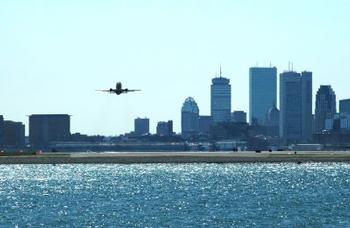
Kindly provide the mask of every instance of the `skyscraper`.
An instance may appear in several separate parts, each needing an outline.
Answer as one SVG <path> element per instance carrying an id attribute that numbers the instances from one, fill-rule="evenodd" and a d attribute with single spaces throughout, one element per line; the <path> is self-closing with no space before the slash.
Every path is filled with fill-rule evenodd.
<path id="1" fill-rule="evenodd" d="M 350 115 L 350 99 L 342 99 L 344 100 L 340 100 L 339 103 L 339 113 L 342 114 L 346 114 Z"/>
<path id="2" fill-rule="evenodd" d="M 315 129 L 316 133 L 320 133 L 327 128 L 325 128 L 325 123 L 326 119 L 333 119 L 335 114 L 336 114 L 336 97 L 335 93 L 331 87 L 330 85 L 321 85 L 316 95 L 315 117 Z"/>
<path id="3" fill-rule="evenodd" d="M 302 113 L 302 137 L 304 141 L 308 141 L 312 140 L 313 129 L 313 125 L 312 104 L 312 96 L 313 98 L 312 89 L 312 72 L 305 71 L 301 73 L 301 83 Z"/>
<path id="4" fill-rule="evenodd" d="M 188 137 L 192 135 L 195 135 L 199 133 L 199 109 L 197 104 L 193 98 L 192 97 L 188 97 L 183 104 L 181 111 L 181 128 L 182 136 L 184 137 Z"/>
<path id="5" fill-rule="evenodd" d="M 302 74 L 292 71 L 280 73 L 280 137 L 284 139 L 288 142 L 305 142 L 311 139 L 312 125 L 312 72 L 303 72 Z M 311 120 L 308 122 L 306 121 Z"/>
<path id="6" fill-rule="evenodd" d="M 262 67 L 253 67 L 249 69 L 249 121 L 252 126 L 256 124 L 261 125 L 266 125 L 267 116 L 269 109 L 276 105 L 277 75 L 277 68 L 275 67 L 270 68 Z"/>
<path id="7" fill-rule="evenodd" d="M 29 115 L 29 139 L 31 144 L 35 146 L 49 146 L 51 142 L 64 141 L 68 141 L 70 138 L 70 116 L 65 114 L 50 115 Z"/>
<path id="8" fill-rule="evenodd" d="M 220 77 L 217 77 L 212 79 L 211 91 L 211 113 L 212 119 L 214 123 L 222 122 L 226 122 L 230 121 L 231 117 L 231 89 L 230 80 L 226 78 L 222 77 L 222 74 L 220 69 Z"/>
<path id="9" fill-rule="evenodd" d="M 147 118 L 136 118 L 134 121 L 134 132 L 135 134 L 140 136 L 141 135 L 149 134 L 149 119 Z"/>

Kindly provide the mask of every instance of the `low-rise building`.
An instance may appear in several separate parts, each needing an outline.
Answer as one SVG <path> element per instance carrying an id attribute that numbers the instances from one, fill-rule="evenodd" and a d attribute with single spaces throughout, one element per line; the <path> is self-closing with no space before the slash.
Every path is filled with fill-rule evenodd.
<path id="1" fill-rule="evenodd" d="M 237 123 L 246 123 L 247 121 L 247 113 L 243 111 L 234 111 L 231 115 L 231 121 Z"/>
<path id="2" fill-rule="evenodd" d="M 162 136 L 172 136 L 173 134 L 173 121 L 170 120 L 166 122 L 164 121 L 158 122 L 157 127 L 157 135 Z"/>
<path id="3" fill-rule="evenodd" d="M 149 134 L 149 119 L 147 118 L 136 118 L 134 121 L 134 134 L 138 136 L 145 135 Z"/>
<path id="4" fill-rule="evenodd" d="M 49 146 L 51 142 L 55 142 L 70 141 L 70 116 L 66 114 L 48 114 L 46 115 L 29 115 L 29 136 L 30 142 L 34 147 Z"/>
<path id="5" fill-rule="evenodd" d="M 211 127 L 213 123 L 212 118 L 211 116 L 199 116 L 199 128 L 200 134 L 204 135 L 208 135 Z"/>
<path id="6" fill-rule="evenodd" d="M 3 144 L 4 146 L 17 147 L 21 147 L 25 146 L 25 128 L 24 124 L 20 122 L 8 121 L 3 121 Z"/>

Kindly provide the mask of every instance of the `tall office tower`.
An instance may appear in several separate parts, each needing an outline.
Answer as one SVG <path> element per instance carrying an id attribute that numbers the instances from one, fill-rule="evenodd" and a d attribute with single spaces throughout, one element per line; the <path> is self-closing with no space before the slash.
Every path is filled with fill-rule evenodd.
<path id="1" fill-rule="evenodd" d="M 3 143 L 4 129 L 4 120 L 2 115 L 0 115 L 0 148 L 2 147 Z"/>
<path id="2" fill-rule="evenodd" d="M 183 104 L 181 112 L 181 128 L 182 136 L 184 137 L 188 137 L 192 135 L 195 135 L 199 133 L 199 109 L 197 104 L 193 98 L 192 97 L 188 97 Z"/>
<path id="3" fill-rule="evenodd" d="M 210 116 L 199 116 L 199 129 L 200 133 L 204 135 L 208 135 L 211 127 L 212 125 L 212 117 Z"/>
<path id="4" fill-rule="evenodd" d="M 331 87 L 330 85 L 321 85 L 316 95 L 315 117 L 315 129 L 316 133 L 320 133 L 327 128 L 325 128 L 325 123 L 326 119 L 333 119 L 335 114 L 336 114 L 336 97 L 335 93 Z"/>
<path id="5" fill-rule="evenodd" d="M 174 121 L 170 120 L 166 122 L 164 121 L 158 122 L 156 131 L 157 133 L 157 135 L 162 136 L 169 136 L 173 135 L 173 122 Z"/>
<path id="6" fill-rule="evenodd" d="M 277 68 L 275 67 L 270 68 L 262 67 L 253 67 L 249 69 L 249 121 L 251 125 L 267 125 L 266 120 L 269 109 L 276 105 L 277 83 Z"/>
<path id="7" fill-rule="evenodd" d="M 344 100 L 340 100 L 339 103 L 339 113 L 342 114 L 346 114 L 350 115 L 350 99 L 342 99 Z"/>
<path id="8" fill-rule="evenodd" d="M 312 72 L 309 72 L 305 71 L 301 73 L 301 81 L 302 111 L 302 137 L 305 143 L 312 140 L 313 129 L 313 125 L 312 104 L 312 96 L 313 98 L 312 89 Z"/>
<path id="9" fill-rule="evenodd" d="M 221 68 L 220 70 L 220 77 L 217 77 L 212 79 L 211 91 L 211 114 L 213 122 L 213 123 L 224 122 L 229 122 L 231 118 L 231 89 L 230 80 L 226 78 L 222 77 Z"/>
<path id="10" fill-rule="evenodd" d="M 8 121 L 4 121 L 4 132 L 3 143 L 5 146 L 18 147 L 23 147 L 25 144 L 25 127 L 23 123 L 19 122 Z"/>
<path id="11" fill-rule="evenodd" d="M 149 119 L 147 118 L 138 118 L 134 120 L 134 132 L 135 134 L 140 136 L 142 135 L 149 134 Z"/>
<path id="12" fill-rule="evenodd" d="M 232 111 L 231 120 L 232 122 L 239 123 L 246 123 L 247 121 L 247 116 L 246 112 L 242 111 L 234 111 L 233 113 Z"/>
<path id="13" fill-rule="evenodd" d="M 311 139 L 312 125 L 312 72 L 303 72 L 302 74 L 292 71 L 280 73 L 280 137 L 284 139 L 288 142 L 306 142 Z M 310 121 L 306 123 L 309 119 Z"/>
<path id="14" fill-rule="evenodd" d="M 34 146 L 49 146 L 53 142 L 66 141 L 70 140 L 70 116 L 66 114 L 50 114 L 46 115 L 29 115 L 29 137 L 30 143 Z"/>

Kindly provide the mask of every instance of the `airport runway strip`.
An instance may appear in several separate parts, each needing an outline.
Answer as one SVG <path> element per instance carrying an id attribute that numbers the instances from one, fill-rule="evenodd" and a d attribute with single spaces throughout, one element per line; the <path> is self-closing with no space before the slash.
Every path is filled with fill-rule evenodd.
<path id="1" fill-rule="evenodd" d="M 289 162 L 294 163 L 317 162 L 350 162 L 350 152 L 338 152 L 328 151 L 318 152 L 264 152 L 260 153 L 252 152 L 151 152 L 108 152 L 98 153 L 90 152 L 58 153 L 44 153 L 36 155 L 7 155 L 0 155 L 0 164 L 133 164 L 156 163 L 276 163 Z"/>

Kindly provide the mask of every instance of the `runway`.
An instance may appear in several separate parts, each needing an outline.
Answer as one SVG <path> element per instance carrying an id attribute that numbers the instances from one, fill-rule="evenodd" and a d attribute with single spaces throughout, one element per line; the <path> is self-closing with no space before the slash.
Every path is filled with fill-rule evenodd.
<path id="1" fill-rule="evenodd" d="M 328 152 L 318 152 L 264 152 L 260 153 L 252 152 L 104 152 L 100 153 L 88 152 L 60 153 L 45 153 L 36 155 L 4 156 L 0 155 L 0 164 L 134 164 L 157 163 L 273 163 L 290 162 L 294 163 L 317 162 L 350 162 L 350 152 Z"/>

